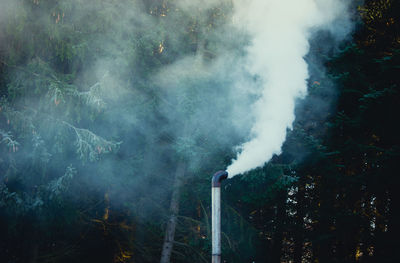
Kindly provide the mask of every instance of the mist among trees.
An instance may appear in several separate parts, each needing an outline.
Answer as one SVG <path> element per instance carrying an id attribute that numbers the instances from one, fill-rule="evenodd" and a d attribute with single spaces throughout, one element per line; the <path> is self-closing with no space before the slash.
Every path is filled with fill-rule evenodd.
<path id="1" fill-rule="evenodd" d="M 272 75 L 263 75 L 264 65 L 277 54 L 290 64 L 291 46 L 301 43 L 300 64 L 305 66 L 304 90 L 293 96 L 293 106 L 280 134 L 273 139 L 285 138 L 283 146 L 272 149 L 262 165 L 222 182 L 222 262 L 398 262 L 396 248 L 398 193 L 399 128 L 396 122 L 399 103 L 400 43 L 400 2 L 395 0 L 316 1 L 318 7 L 330 14 L 331 8 L 345 7 L 323 26 L 312 26 L 306 21 L 306 43 L 293 41 L 291 27 L 286 27 L 284 44 L 275 52 L 267 49 L 277 45 L 264 45 L 259 41 L 275 42 L 262 34 L 270 26 L 255 22 L 265 14 L 256 8 L 251 9 L 256 13 L 243 13 L 246 2 L 226 0 L 0 0 L 0 261 L 5 263 L 136 262 L 211 262 L 210 180 L 213 173 L 227 168 L 243 151 L 243 145 L 255 138 L 260 120 L 257 108 Z M 298 8 L 287 3 L 288 12 L 283 12 L 274 26 L 276 36 Z M 273 82 L 279 86 L 295 79 L 293 75 L 280 70 Z M 282 121 L 283 110 L 271 110 L 267 115 Z M 260 150 L 271 146 L 257 143 Z"/>

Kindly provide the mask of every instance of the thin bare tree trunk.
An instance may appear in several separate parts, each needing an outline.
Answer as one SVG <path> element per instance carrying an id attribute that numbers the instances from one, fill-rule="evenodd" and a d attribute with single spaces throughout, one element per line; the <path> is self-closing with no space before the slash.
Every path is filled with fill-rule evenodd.
<path id="1" fill-rule="evenodd" d="M 294 240 L 295 243 L 294 248 L 294 263 L 301 263 L 302 261 L 303 250 L 304 242 L 304 218 L 305 214 L 304 209 L 305 211 L 305 181 L 304 176 L 301 176 L 298 184 L 297 201 L 296 209 L 297 211 L 295 222 L 296 222 L 296 230 L 294 234 L 295 239 Z"/>
<path id="2" fill-rule="evenodd" d="M 277 263 L 281 262 L 283 244 L 284 232 L 284 226 L 286 219 L 286 205 L 287 195 L 286 191 L 282 190 L 278 193 L 279 198 L 277 202 L 277 206 L 275 222 L 275 231 L 273 239 L 272 261 L 273 263 Z"/>
<path id="3" fill-rule="evenodd" d="M 180 161 L 177 168 L 174 181 L 174 185 L 172 195 L 170 206 L 170 217 L 167 224 L 166 230 L 161 257 L 160 263 L 169 263 L 171 255 L 173 248 L 175 232 L 177 222 L 177 218 L 179 211 L 179 203 L 180 191 L 185 170 L 185 164 L 181 161 Z"/>

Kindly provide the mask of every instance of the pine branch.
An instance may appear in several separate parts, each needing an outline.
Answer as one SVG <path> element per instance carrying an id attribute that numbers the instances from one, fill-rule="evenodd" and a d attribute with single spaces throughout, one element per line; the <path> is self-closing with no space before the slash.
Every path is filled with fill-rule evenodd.
<path id="1" fill-rule="evenodd" d="M 11 132 L 6 132 L 0 129 L 0 139 L 1 139 L 0 143 L 4 143 L 9 149 L 10 151 L 14 152 L 18 151 L 19 142 L 15 140 L 11 134 Z"/>
<path id="2" fill-rule="evenodd" d="M 93 161 L 98 160 L 100 154 L 110 153 L 117 150 L 121 142 L 117 142 L 109 141 L 99 136 L 87 129 L 78 128 L 69 123 L 63 120 L 62 123 L 73 130 L 76 136 L 75 144 L 77 148 L 77 152 L 79 156 L 82 160 L 86 160 Z"/>
<path id="3" fill-rule="evenodd" d="M 66 170 L 65 174 L 62 176 L 53 180 L 48 184 L 47 189 L 50 193 L 50 194 L 49 198 L 52 199 L 57 196 L 67 188 L 69 183 L 77 173 L 76 169 L 71 165 L 69 165 Z"/>

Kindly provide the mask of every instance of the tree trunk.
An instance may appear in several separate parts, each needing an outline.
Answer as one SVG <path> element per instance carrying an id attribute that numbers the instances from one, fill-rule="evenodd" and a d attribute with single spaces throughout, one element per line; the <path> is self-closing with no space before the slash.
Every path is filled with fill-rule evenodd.
<path id="1" fill-rule="evenodd" d="M 286 218 L 286 203 L 287 195 L 286 190 L 281 190 L 278 194 L 277 206 L 275 222 L 275 231 L 273 239 L 272 260 L 272 262 L 277 263 L 281 262 L 283 237 L 284 226 Z"/>
<path id="2" fill-rule="evenodd" d="M 294 263 L 301 263 L 302 261 L 303 248 L 304 238 L 304 219 L 305 211 L 304 213 L 305 207 L 305 185 L 304 178 L 302 175 L 301 178 L 298 183 L 297 202 L 296 208 L 297 212 L 295 222 L 296 222 L 295 226 L 296 230 L 294 234 L 294 240 L 295 244 L 294 247 Z"/>
<path id="3" fill-rule="evenodd" d="M 179 161 L 175 176 L 173 189 L 171 201 L 170 206 L 170 217 L 167 224 L 166 230 L 161 257 L 160 263 L 169 263 L 173 247 L 175 232 L 177 222 L 177 218 L 179 211 L 179 203 L 180 191 L 185 171 L 185 164 L 181 161 Z"/>

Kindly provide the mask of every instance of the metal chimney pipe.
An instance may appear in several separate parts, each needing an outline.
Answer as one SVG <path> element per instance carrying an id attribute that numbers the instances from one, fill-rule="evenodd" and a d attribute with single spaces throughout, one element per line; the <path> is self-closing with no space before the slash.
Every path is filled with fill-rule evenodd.
<path id="1" fill-rule="evenodd" d="M 212 180 L 212 263 L 221 263 L 221 205 L 220 207 L 221 201 L 221 181 L 228 177 L 228 173 L 225 171 L 218 171 L 213 175 Z"/>

